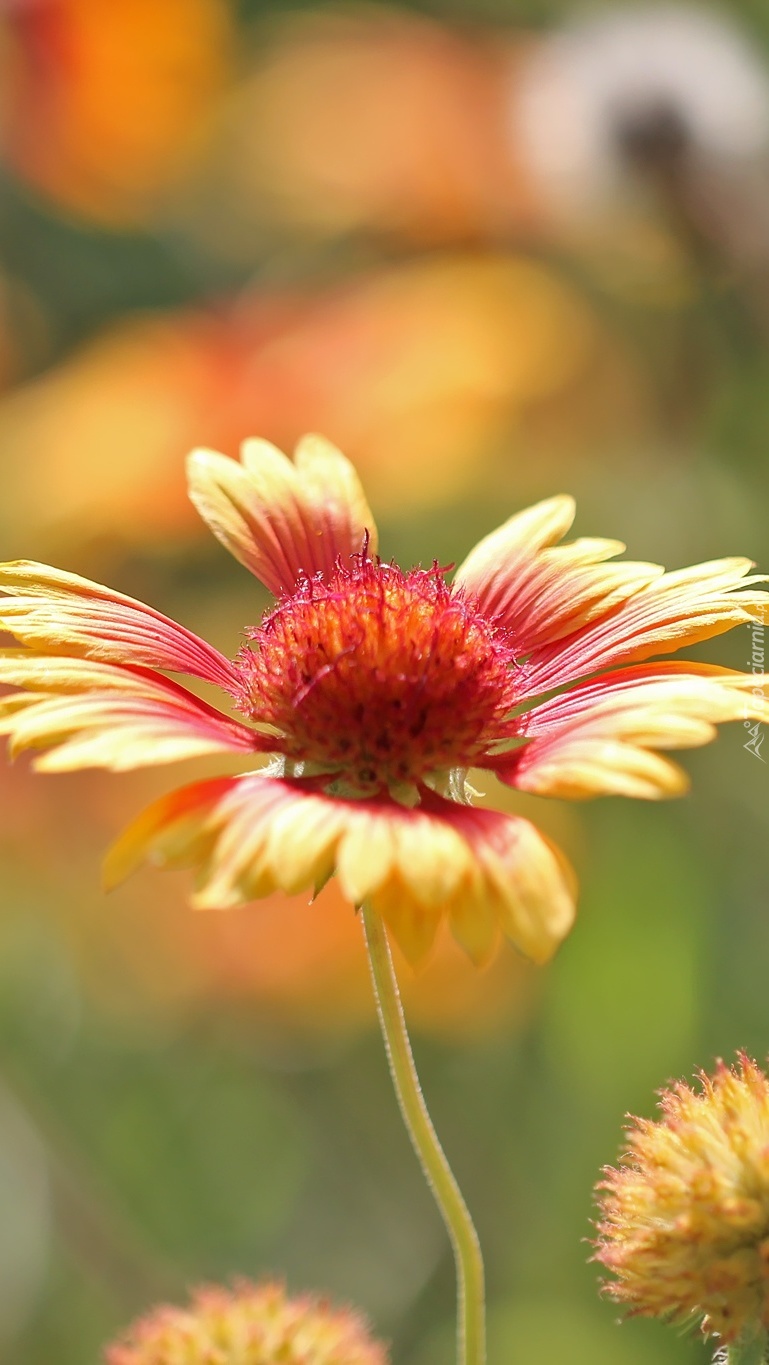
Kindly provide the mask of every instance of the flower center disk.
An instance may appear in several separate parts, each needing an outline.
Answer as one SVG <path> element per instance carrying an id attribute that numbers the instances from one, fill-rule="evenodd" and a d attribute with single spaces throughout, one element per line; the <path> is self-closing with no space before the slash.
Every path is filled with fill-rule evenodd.
<path id="1" fill-rule="evenodd" d="M 293 594 L 284 598 L 259 627 L 248 632 L 251 643 L 238 656 L 242 685 L 237 704 L 253 723 L 273 727 L 277 734 L 274 749 L 293 761 L 327 773 L 361 794 L 418 783 L 436 774 L 473 765 L 494 741 L 505 737 L 504 719 L 515 703 L 512 650 L 503 632 L 476 610 L 464 596 L 447 585 L 439 568 L 404 571 L 361 554 L 337 565 L 329 575 L 300 579 Z"/>

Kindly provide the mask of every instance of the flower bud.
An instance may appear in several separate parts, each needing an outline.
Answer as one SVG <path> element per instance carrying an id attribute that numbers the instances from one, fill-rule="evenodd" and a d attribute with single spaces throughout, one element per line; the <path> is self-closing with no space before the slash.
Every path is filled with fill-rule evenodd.
<path id="1" fill-rule="evenodd" d="M 700 1073 L 696 1090 L 681 1081 L 661 1092 L 659 1120 L 632 1119 L 618 1169 L 607 1168 L 597 1190 L 600 1212 L 595 1257 L 616 1277 L 603 1287 L 611 1298 L 627 1306 L 631 1315 L 658 1317 L 676 1323 L 700 1322 L 704 1335 L 717 1337 L 724 1344 L 736 1343 L 769 1326 L 769 1080 L 762 1070 L 743 1053 L 732 1068 L 719 1061 L 713 1077 Z"/>
<path id="2" fill-rule="evenodd" d="M 354 1310 L 333 1308 L 323 1297 L 311 1294 L 288 1298 L 282 1285 L 272 1282 L 254 1283 L 239 1281 L 231 1290 L 218 1286 L 206 1286 L 194 1291 L 188 1308 L 161 1305 L 129 1327 L 121 1339 L 106 1348 L 104 1365 L 388 1365 L 384 1345 L 372 1339 L 361 1317 Z"/>

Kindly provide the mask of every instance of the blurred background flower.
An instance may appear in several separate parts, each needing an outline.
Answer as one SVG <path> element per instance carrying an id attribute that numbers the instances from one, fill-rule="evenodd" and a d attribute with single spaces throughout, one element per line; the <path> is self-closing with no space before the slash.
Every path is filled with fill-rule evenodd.
<path id="1" fill-rule="evenodd" d="M 304 429 L 321 429 L 359 463 L 381 527 L 384 555 L 458 562 L 478 537 L 519 505 L 564 490 L 579 496 L 581 526 L 615 525 L 632 552 L 674 565 L 745 549 L 766 566 L 769 420 L 769 22 L 763 8 L 604 4 L 577 18 L 564 0 L 435 0 L 428 5 L 302 5 L 256 0 L 6 0 L 0 20 L 0 556 L 53 559 L 148 600 L 230 651 L 242 620 L 257 620 L 264 604 L 204 534 L 185 496 L 182 459 L 193 444 L 229 450 L 253 432 L 290 447 Z M 278 1272 L 363 1304 L 403 1365 L 442 1365 L 451 1349 L 451 1263 L 393 1107 L 373 1021 L 358 925 L 329 887 L 312 907 L 286 897 L 228 915 L 191 914 L 174 879 L 143 876 L 105 901 L 96 884 L 100 851 L 131 812 L 161 791 L 168 775 L 31 777 L 22 761 L 1 773 L 0 1040 L 0 1353 L 13 1365 L 81 1365 L 132 1316 L 198 1280 Z M 612 1365 L 684 1365 L 702 1355 L 652 1322 L 618 1330 L 581 1258 L 594 1170 L 613 1155 L 617 1123 L 663 1078 L 741 1047 L 765 1055 L 767 769 L 735 726 L 713 750 L 693 755 L 694 795 L 667 809 L 598 802 L 577 812 L 505 794 L 567 849 L 583 881 L 581 921 L 551 970 L 536 974 L 506 949 L 481 975 L 446 940 L 420 975 L 399 964 L 430 1105 L 479 1225 L 491 1269 L 491 1355 Z M 710 659 L 750 668 L 752 638 L 704 650 Z"/>
<path id="2" fill-rule="evenodd" d="M 225 0 L 115 0 L 107 7 L 96 0 L 24 0 L 7 6 L 4 162 L 26 187 L 64 212 L 114 229 L 143 223 L 199 153 L 230 73 L 233 14 Z"/>
<path id="3" fill-rule="evenodd" d="M 172 1358 L 181 1365 L 205 1365 L 215 1359 L 222 1365 L 267 1365 L 281 1361 L 288 1365 L 386 1365 L 385 1345 L 372 1339 L 361 1317 L 351 1308 L 335 1308 L 317 1296 L 288 1297 L 283 1286 L 273 1283 L 250 1284 L 241 1280 L 231 1290 L 209 1285 L 194 1292 L 187 1308 L 161 1305 L 129 1328 L 122 1338 L 106 1350 L 106 1365 L 159 1365 Z"/>

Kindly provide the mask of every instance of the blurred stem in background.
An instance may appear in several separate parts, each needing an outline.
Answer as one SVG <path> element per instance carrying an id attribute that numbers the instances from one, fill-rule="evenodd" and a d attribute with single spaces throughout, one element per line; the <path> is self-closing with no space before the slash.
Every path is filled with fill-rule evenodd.
<path id="1" fill-rule="evenodd" d="M 2 1056 L 0 1071 L 0 1102 L 13 1105 L 42 1146 L 51 1193 L 57 1236 L 90 1277 L 109 1291 L 123 1316 L 136 1312 L 139 1305 L 177 1296 L 183 1288 L 183 1279 L 168 1260 L 154 1251 L 131 1216 L 126 1214 L 89 1166 L 43 1097 L 23 1079 L 18 1067 L 9 1064 L 9 1058 Z"/>
<path id="2" fill-rule="evenodd" d="M 394 1086 L 406 1127 L 451 1239 L 456 1264 L 458 1301 L 457 1354 L 458 1365 L 486 1365 L 484 1273 L 480 1244 L 471 1217 L 436 1134 L 426 1106 L 415 1067 L 385 927 L 380 917 L 365 904 L 361 912 L 378 1012 Z"/>

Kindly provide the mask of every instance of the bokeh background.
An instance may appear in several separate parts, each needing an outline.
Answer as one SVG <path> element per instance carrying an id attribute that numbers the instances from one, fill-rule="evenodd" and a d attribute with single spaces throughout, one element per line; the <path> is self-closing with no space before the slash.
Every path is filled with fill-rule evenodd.
<path id="1" fill-rule="evenodd" d="M 404 7 L 222 0 L 5 0 L 0 9 L 0 540 L 3 555 L 47 559 L 146 599 L 232 653 L 266 604 L 258 588 L 208 537 L 185 500 L 182 457 L 196 443 L 233 453 L 249 433 L 290 446 L 306 428 L 324 431 L 359 463 L 382 529 L 383 553 L 406 562 L 458 562 L 477 538 L 526 502 L 564 490 L 579 497 L 578 533 L 623 537 L 632 556 L 676 565 L 736 552 L 769 563 L 769 20 L 762 0 L 711 8 L 440 0 Z M 200 1281 L 269 1273 L 362 1305 L 401 1365 L 443 1365 L 452 1358 L 453 1274 L 450 1252 L 397 1116 L 375 1023 L 356 918 L 329 887 L 313 906 L 282 897 L 222 916 L 188 911 L 184 878 L 145 873 L 107 900 L 98 889 L 99 853 L 137 807 L 178 780 L 179 773 L 34 777 L 23 760 L 0 772 L 0 1356 L 11 1365 L 97 1365 L 103 1343 L 139 1311 Z M 535 972 L 507 949 L 481 974 L 446 940 L 418 976 L 398 962 L 419 1065 L 434 1118 L 477 1221 L 489 1265 L 491 1365 L 521 1360 L 588 1365 L 685 1365 L 709 1358 L 703 1344 L 652 1323 L 618 1324 L 588 1262 L 592 1182 L 617 1151 L 624 1114 L 652 1111 L 655 1088 L 741 1046 L 763 1059 L 769 1050 L 768 756 L 749 753 L 741 726 L 731 726 L 712 747 L 686 755 L 693 793 L 671 804 L 502 801 L 529 814 L 568 849 L 583 883 L 579 923 L 550 968 Z M 743 629 L 700 650 L 703 657 L 749 668 L 751 635 Z"/>

